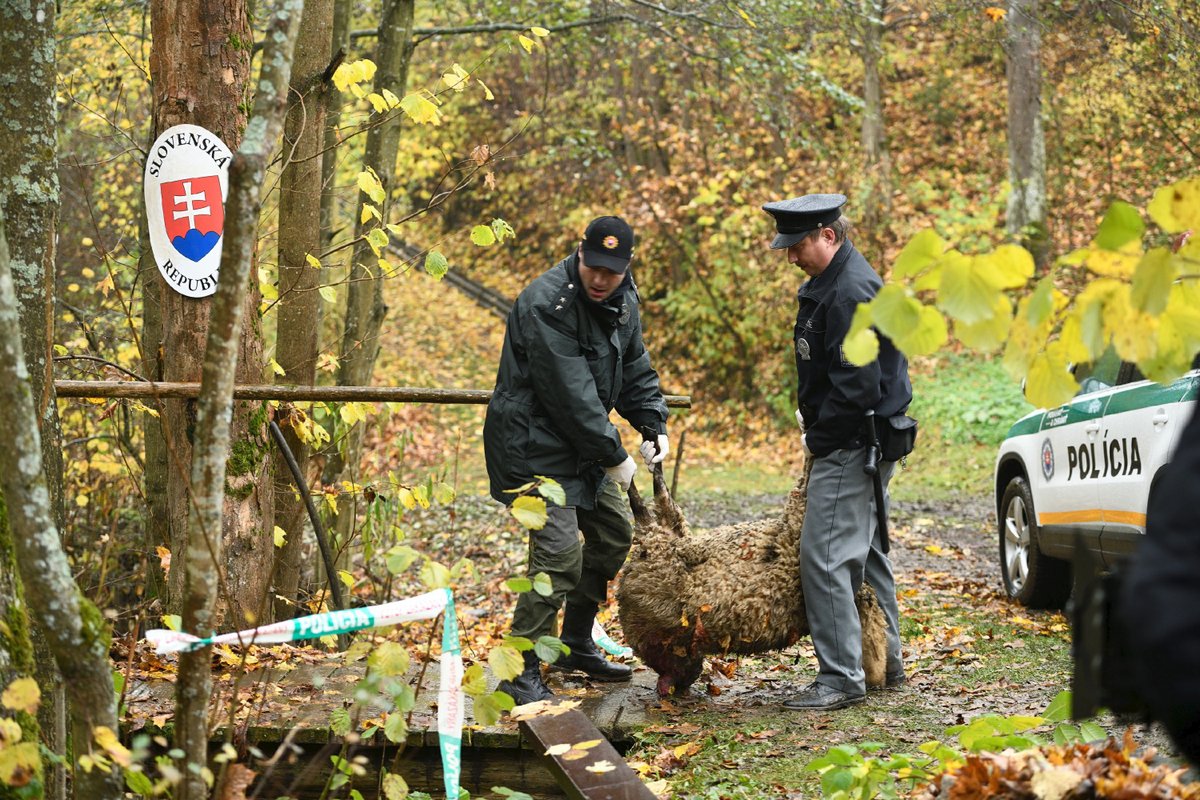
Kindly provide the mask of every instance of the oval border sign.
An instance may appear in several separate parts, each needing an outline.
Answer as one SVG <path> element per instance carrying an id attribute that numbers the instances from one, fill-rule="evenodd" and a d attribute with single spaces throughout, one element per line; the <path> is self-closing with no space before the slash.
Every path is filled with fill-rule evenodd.
<path id="1" fill-rule="evenodd" d="M 146 161 L 144 183 L 145 203 L 151 248 L 160 274 L 169 286 L 182 295 L 197 298 L 210 296 L 216 291 L 224 227 L 224 203 L 228 189 L 228 166 L 232 157 L 231 151 L 216 135 L 196 125 L 176 125 L 162 133 L 154 143 Z"/>

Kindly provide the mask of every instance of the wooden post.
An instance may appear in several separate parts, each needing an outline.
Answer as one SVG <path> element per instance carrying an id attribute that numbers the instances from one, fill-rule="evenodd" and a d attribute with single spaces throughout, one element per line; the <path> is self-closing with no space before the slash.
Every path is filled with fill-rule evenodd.
<path id="1" fill-rule="evenodd" d="M 655 796 L 611 744 L 584 714 L 576 708 L 563 713 L 543 714 L 520 720 L 521 732 L 530 739 L 559 786 L 570 800 L 655 800 Z M 557 752 L 554 745 L 574 745 L 598 740 L 599 744 L 581 751 L 576 749 L 553 755 L 547 752 Z M 613 768 L 596 772 L 595 767 L 602 763 Z M 576 757 L 582 751 L 584 757 Z"/>

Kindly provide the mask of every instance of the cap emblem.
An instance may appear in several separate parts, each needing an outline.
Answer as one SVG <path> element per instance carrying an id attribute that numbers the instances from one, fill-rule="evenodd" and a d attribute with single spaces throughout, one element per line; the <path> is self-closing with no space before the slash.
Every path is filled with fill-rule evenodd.
<path id="1" fill-rule="evenodd" d="M 614 249 L 618 246 L 619 242 L 616 236 L 610 235 L 601 240 L 603 247 L 610 250 Z"/>

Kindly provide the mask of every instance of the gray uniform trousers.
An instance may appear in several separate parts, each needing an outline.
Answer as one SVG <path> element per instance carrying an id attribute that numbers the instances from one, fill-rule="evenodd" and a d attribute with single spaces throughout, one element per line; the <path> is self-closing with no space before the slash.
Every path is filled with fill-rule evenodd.
<path id="1" fill-rule="evenodd" d="M 528 574 L 531 578 L 542 571 L 551 577 L 552 593 L 545 597 L 533 591 L 524 592 L 518 597 L 511 630 L 512 635 L 536 640 L 539 636 L 555 634 L 557 613 L 564 603 L 594 609 L 606 601 L 608 585 L 623 565 L 631 546 L 633 533 L 627 500 L 612 479 L 604 479 L 594 509 L 548 505 L 546 524 L 541 530 L 529 530 Z M 580 530 L 583 534 L 583 545 L 579 539 Z"/>
<path id="2" fill-rule="evenodd" d="M 874 589 L 887 619 L 887 672 L 896 673 L 903 669 L 895 585 L 890 560 L 880 549 L 872 478 L 863 473 L 866 448 L 841 449 L 815 459 L 808 486 L 807 503 L 801 542 L 801 578 L 808 621 L 820 669 L 817 682 L 850 695 L 865 694 L 865 675 L 862 664 L 862 633 L 854 597 L 864 578 Z M 890 506 L 887 490 L 896 462 L 879 462 L 884 484 L 885 507 Z"/>

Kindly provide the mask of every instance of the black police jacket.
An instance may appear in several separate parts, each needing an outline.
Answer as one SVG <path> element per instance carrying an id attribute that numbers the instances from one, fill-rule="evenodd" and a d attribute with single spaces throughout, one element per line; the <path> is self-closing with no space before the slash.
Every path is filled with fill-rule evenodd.
<path id="1" fill-rule="evenodd" d="M 576 252 L 539 277 L 521 293 L 509 315 L 494 394 L 488 406 L 484 429 L 484 447 L 492 497 L 501 502 L 511 503 L 515 495 L 504 492 L 544 475 L 560 482 L 566 493 L 567 505 L 593 508 L 605 467 L 619 465 L 628 455 L 608 414 L 614 408 L 636 428 L 665 434 L 667 413 L 658 378 L 642 340 L 637 292 L 629 274 L 614 295 L 601 304 L 590 300 L 580 283 Z"/>
<path id="2" fill-rule="evenodd" d="M 815 455 L 823 456 L 837 449 L 863 447 L 865 411 L 873 409 L 880 418 L 903 413 L 911 402 L 912 392 L 905 358 L 886 337 L 879 335 L 880 348 L 877 360 L 860 367 L 852 366 L 844 355 L 842 347 L 858 303 L 870 301 L 882 286 L 882 281 L 849 240 L 845 240 L 825 270 L 802 285 L 798 292 L 798 312 L 794 332 L 794 340 L 798 382 L 798 406 L 804 419 L 807 445 Z"/>

